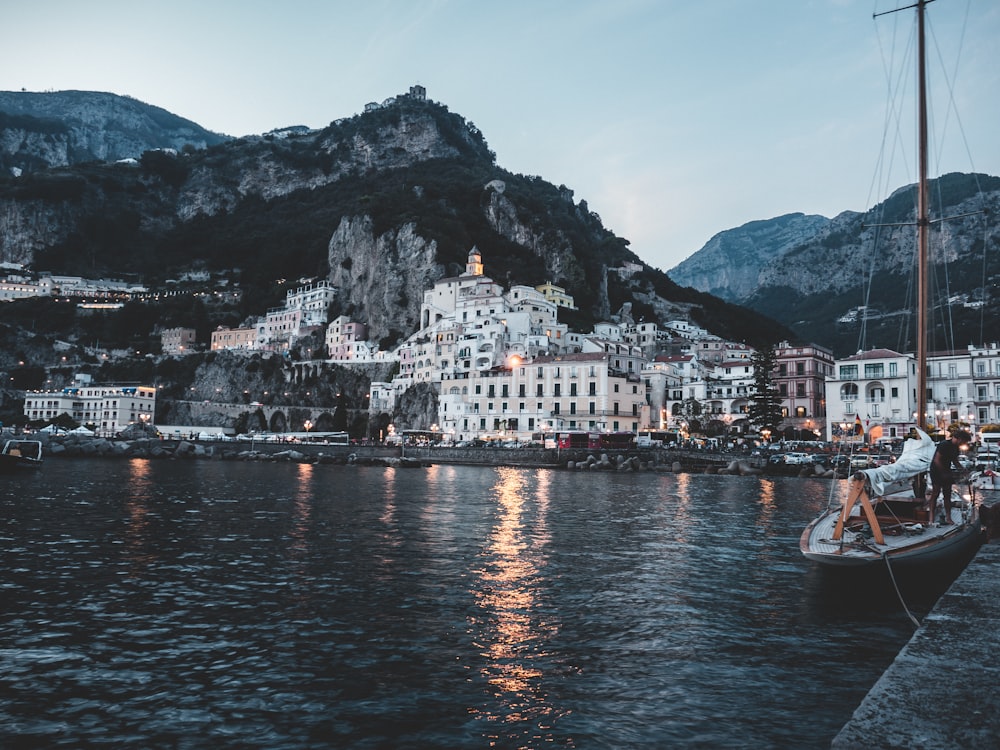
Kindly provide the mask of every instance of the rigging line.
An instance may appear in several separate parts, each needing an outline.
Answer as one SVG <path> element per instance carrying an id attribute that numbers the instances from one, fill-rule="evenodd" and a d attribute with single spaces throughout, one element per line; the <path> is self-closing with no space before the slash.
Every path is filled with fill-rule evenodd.
<path id="1" fill-rule="evenodd" d="M 907 72 L 912 67 L 901 63 L 898 74 L 894 74 L 891 61 L 896 58 L 899 22 L 893 24 L 893 30 L 888 58 L 876 23 L 875 35 L 878 45 L 886 86 L 886 108 L 879 152 L 869 191 L 868 206 L 872 206 L 874 199 L 873 195 L 888 196 L 893 187 L 890 182 L 893 171 L 893 162 L 897 149 L 904 150 L 901 128 L 902 115 L 900 102 L 909 79 Z M 913 53 L 913 47 L 915 43 L 915 25 L 911 25 L 911 32 L 906 38 L 907 42 L 902 53 L 903 62 L 908 60 Z M 904 172 L 907 182 L 912 180 L 909 173 L 911 161 L 904 151 L 903 156 Z M 890 135 L 895 132 L 895 146 L 889 148 Z"/>

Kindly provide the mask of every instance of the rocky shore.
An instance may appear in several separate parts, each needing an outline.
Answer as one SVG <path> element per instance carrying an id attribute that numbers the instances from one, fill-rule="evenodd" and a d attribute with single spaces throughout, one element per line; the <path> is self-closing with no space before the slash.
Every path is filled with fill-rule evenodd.
<path id="1" fill-rule="evenodd" d="M 52 435 L 45 433 L 36 433 L 26 437 L 42 441 L 44 459 L 83 457 L 116 459 L 223 460 L 401 466 L 405 467 L 444 464 L 554 468 L 579 471 L 694 473 L 747 476 L 770 474 L 816 478 L 832 478 L 833 471 L 818 465 L 773 468 L 747 457 L 737 458 L 731 455 L 656 449 L 609 451 L 564 450 L 535 448 L 510 448 L 399 447 L 376 445 L 340 445 L 320 443 L 284 443 L 183 439 L 164 439 L 148 437 L 108 438 L 79 434 Z M 3 431 L 0 440 L 12 439 L 15 435 Z"/>

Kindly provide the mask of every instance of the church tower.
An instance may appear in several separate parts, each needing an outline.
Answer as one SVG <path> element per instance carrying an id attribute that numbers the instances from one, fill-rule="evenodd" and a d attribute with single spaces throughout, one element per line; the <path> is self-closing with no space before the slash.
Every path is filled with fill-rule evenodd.
<path id="1" fill-rule="evenodd" d="M 466 275 L 473 276 L 482 276 L 484 272 L 481 254 L 475 246 L 474 246 L 469 254 L 466 269 Z"/>

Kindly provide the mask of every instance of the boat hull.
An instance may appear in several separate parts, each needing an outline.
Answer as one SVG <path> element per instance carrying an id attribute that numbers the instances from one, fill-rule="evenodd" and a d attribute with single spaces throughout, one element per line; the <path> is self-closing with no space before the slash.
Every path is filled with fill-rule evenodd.
<path id="1" fill-rule="evenodd" d="M 4 445 L 0 455 L 0 474 L 12 473 L 39 468 L 42 463 L 41 452 L 42 454 L 41 443 L 37 441 L 9 440 Z"/>

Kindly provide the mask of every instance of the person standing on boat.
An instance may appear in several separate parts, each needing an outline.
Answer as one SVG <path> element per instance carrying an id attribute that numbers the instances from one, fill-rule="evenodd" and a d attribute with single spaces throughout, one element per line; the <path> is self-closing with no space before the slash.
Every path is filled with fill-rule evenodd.
<path id="1" fill-rule="evenodd" d="M 944 524 L 951 524 L 951 503 L 952 489 L 955 479 L 955 472 L 960 473 L 964 470 L 958 460 L 961 446 L 970 444 L 971 436 L 966 430 L 956 430 L 949 439 L 939 443 L 935 451 L 930 467 L 930 475 L 932 486 L 929 504 L 930 518 L 933 521 L 935 515 L 937 496 L 943 492 L 944 518 Z"/>

